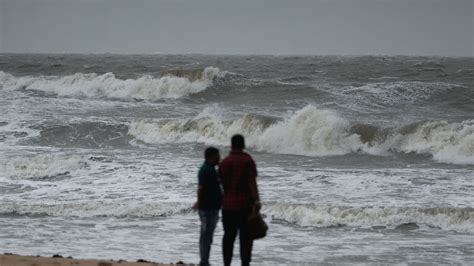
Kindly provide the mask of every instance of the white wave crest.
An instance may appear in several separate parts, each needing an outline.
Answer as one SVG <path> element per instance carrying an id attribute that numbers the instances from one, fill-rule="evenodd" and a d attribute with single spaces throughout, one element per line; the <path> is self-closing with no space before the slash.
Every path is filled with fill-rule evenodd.
<path id="1" fill-rule="evenodd" d="M 349 122 L 338 117 L 330 111 L 320 110 L 313 106 L 308 106 L 296 112 L 286 120 L 274 124 L 274 119 L 247 114 L 236 120 L 224 120 L 217 115 L 211 114 L 207 108 L 196 117 L 191 119 L 164 119 L 154 123 L 143 121 L 132 122 L 129 128 L 129 134 L 140 140 L 150 143 L 185 142 L 197 142 L 226 145 L 232 135 L 239 133 L 245 135 L 247 146 L 259 150 L 279 153 L 298 154 L 319 156 L 345 154 L 354 150 L 363 145 L 355 134 L 348 134 Z"/>
<path id="2" fill-rule="evenodd" d="M 449 123 L 445 121 L 429 121 L 419 124 L 416 129 L 408 134 L 405 134 L 399 130 L 395 131 L 385 142 L 379 143 L 368 149 L 369 152 L 376 150 L 392 150 L 405 153 L 414 152 L 420 154 L 431 154 L 436 161 L 445 163 L 462 164 L 474 164 L 474 120 L 469 120 L 458 123 Z"/>
<path id="3" fill-rule="evenodd" d="M 43 215 L 69 217 L 95 217 L 99 216 L 114 217 L 148 217 L 169 216 L 182 213 L 191 212 L 191 203 L 167 203 L 137 202 L 125 202 L 116 201 L 112 202 L 89 202 L 67 203 L 33 204 L 29 205 L 13 204 L 0 204 L 0 214 L 33 215 Z"/>
<path id="4" fill-rule="evenodd" d="M 41 179 L 61 175 L 73 170 L 79 169 L 87 166 L 87 160 L 81 156 L 68 156 L 68 157 L 48 155 L 38 155 L 30 158 L 12 158 L 0 164 L 0 176 L 17 179 Z"/>
<path id="5" fill-rule="evenodd" d="M 250 141 L 252 145 L 258 149 L 273 152 L 316 156 L 337 155 L 341 155 L 356 151 L 365 145 L 360 140 L 358 135 L 349 133 L 350 123 L 346 120 L 327 110 L 320 110 L 313 106 L 308 106 L 296 112 L 289 118 L 267 128 L 263 133 L 256 136 Z"/>
<path id="6" fill-rule="evenodd" d="M 142 121 L 136 121 L 131 123 L 128 133 L 138 139 L 148 143 L 189 142 L 197 142 L 217 144 L 226 144 L 231 136 L 238 133 L 243 133 L 248 136 L 262 133 L 267 124 L 271 123 L 270 119 L 265 123 L 265 118 L 261 118 L 257 116 L 249 115 L 245 115 L 239 119 L 235 120 L 222 120 L 217 115 L 209 114 L 209 109 L 205 109 L 201 114 L 191 119 L 163 119 L 153 123 Z"/>
<path id="7" fill-rule="evenodd" d="M 382 226 L 393 228 L 405 224 L 414 223 L 420 225 L 425 225 L 445 230 L 474 234 L 474 209 L 470 208 L 432 208 L 410 207 L 351 207 L 333 206 L 310 204 L 271 204 L 265 207 L 262 212 L 274 219 L 281 220 L 301 226 L 310 227 L 326 227 L 345 226 L 367 228 L 378 226 Z"/>
<path id="8" fill-rule="evenodd" d="M 295 112 L 287 118 L 279 121 L 266 117 L 247 114 L 237 119 L 226 120 L 218 115 L 219 111 L 206 109 L 196 117 L 189 119 L 162 119 L 154 122 L 146 121 L 135 121 L 131 123 L 128 133 L 137 139 L 148 143 L 193 142 L 222 145 L 227 145 L 231 136 L 238 133 L 246 136 L 247 146 L 257 150 L 275 153 L 319 156 L 342 155 L 355 152 L 362 152 L 370 154 L 384 154 L 391 152 L 431 154 L 435 160 L 445 163 L 462 164 L 474 164 L 474 121 L 466 121 L 459 123 L 450 123 L 443 121 L 430 121 L 418 123 L 409 131 L 403 128 L 378 129 L 385 136 L 362 141 L 365 137 L 353 132 L 349 121 L 330 111 L 321 110 L 311 105 Z"/>
<path id="9" fill-rule="evenodd" d="M 219 69 L 214 67 L 206 67 L 196 80 L 191 80 L 185 77 L 181 77 L 170 75 L 163 76 L 158 78 L 148 75 L 135 79 L 119 79 L 112 73 L 108 73 L 101 75 L 93 73 L 88 74 L 78 73 L 69 76 L 65 76 L 15 77 L 7 73 L 0 71 L 0 87 L 9 90 L 36 90 L 50 93 L 54 93 L 60 96 L 94 98 L 107 98 L 131 100 L 131 99 L 152 100 L 150 101 L 166 98 L 178 98 L 203 91 L 212 84 L 213 79 L 220 75 Z"/>

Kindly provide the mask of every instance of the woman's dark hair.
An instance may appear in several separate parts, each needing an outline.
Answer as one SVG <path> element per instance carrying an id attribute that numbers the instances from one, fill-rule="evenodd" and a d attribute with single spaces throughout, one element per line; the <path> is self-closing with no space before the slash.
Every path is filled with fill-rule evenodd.
<path id="1" fill-rule="evenodd" d="M 209 147 L 205 149 L 204 155 L 205 159 L 209 159 L 213 156 L 217 154 L 219 154 L 219 150 L 217 148 L 213 147 Z"/>
<path id="2" fill-rule="evenodd" d="M 237 135 L 232 136 L 231 141 L 231 146 L 232 150 L 243 150 L 245 147 L 245 141 L 243 136 L 239 134 L 235 134 Z"/>

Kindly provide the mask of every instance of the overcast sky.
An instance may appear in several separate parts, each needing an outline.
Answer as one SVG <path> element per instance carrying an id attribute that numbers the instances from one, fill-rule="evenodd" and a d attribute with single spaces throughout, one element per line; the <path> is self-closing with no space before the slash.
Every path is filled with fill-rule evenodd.
<path id="1" fill-rule="evenodd" d="M 125 0 L 0 0 L 0 52 L 17 52 L 132 53 L 193 53 L 216 54 L 367 54 L 441 55 L 474 56 L 474 0 L 260 0 Z"/>

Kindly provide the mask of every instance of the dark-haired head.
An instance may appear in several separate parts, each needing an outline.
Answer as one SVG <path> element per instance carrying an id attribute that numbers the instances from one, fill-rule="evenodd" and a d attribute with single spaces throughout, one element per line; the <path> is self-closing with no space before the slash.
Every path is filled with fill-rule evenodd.
<path id="1" fill-rule="evenodd" d="M 245 141 L 243 136 L 239 134 L 235 134 L 237 135 L 232 136 L 231 141 L 231 149 L 234 150 L 241 150 L 245 149 Z"/>
<path id="2" fill-rule="evenodd" d="M 213 147 L 209 147 L 205 149 L 204 155 L 206 162 L 212 165 L 216 165 L 219 163 L 220 157 L 219 151 L 217 148 Z"/>

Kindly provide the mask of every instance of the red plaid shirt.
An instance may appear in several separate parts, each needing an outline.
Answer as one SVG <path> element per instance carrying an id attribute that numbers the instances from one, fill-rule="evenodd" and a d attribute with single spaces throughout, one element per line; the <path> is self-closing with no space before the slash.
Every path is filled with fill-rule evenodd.
<path id="1" fill-rule="evenodd" d="M 223 210 L 238 210 L 251 207 L 254 201 L 252 198 L 249 186 L 250 179 L 258 177 L 255 163 L 251 156 L 242 151 L 232 151 L 219 165 L 219 177 L 220 177 L 224 192 L 223 201 Z"/>

